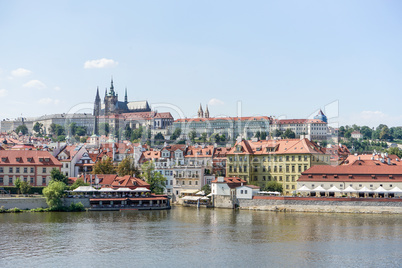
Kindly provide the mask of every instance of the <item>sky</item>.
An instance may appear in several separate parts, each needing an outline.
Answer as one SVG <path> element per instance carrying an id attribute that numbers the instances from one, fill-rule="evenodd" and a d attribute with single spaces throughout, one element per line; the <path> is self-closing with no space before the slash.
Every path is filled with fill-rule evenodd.
<path id="1" fill-rule="evenodd" d="M 196 116 L 199 105 L 208 106 L 211 116 L 249 116 L 264 115 L 279 118 L 309 118 L 322 108 L 332 124 L 347 125 L 356 124 L 374 127 L 382 123 L 392 126 L 402 126 L 402 112 L 400 105 L 402 94 L 402 1 L 396 1 L 233 1 L 175 1 L 171 0 L 135 1 L 12 1 L 0 0 L 0 119 L 37 116 L 56 113 L 81 112 L 92 112 L 97 86 L 102 99 L 113 77 L 115 89 L 123 101 L 125 87 L 130 101 L 147 100 L 158 112 L 169 111 L 175 118 Z"/>

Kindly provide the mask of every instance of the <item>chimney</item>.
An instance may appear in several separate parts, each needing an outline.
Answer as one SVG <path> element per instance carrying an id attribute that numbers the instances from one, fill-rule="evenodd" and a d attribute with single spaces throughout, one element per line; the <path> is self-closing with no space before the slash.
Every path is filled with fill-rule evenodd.
<path id="1" fill-rule="evenodd" d="M 359 162 L 361 160 L 359 155 L 358 158 Z"/>
<path id="2" fill-rule="evenodd" d="M 388 165 L 391 165 L 391 160 L 392 159 L 388 158 Z"/>

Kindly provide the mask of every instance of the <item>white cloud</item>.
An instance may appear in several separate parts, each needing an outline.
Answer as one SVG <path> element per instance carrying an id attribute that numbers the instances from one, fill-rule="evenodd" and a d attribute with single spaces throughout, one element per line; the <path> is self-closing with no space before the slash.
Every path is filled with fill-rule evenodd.
<path id="1" fill-rule="evenodd" d="M 0 89 L 0 98 L 4 97 L 8 95 L 8 91 L 5 89 Z"/>
<path id="2" fill-rule="evenodd" d="M 51 104 L 52 104 L 56 105 L 60 103 L 60 101 L 56 99 L 46 98 L 42 98 L 44 99 L 41 99 L 37 102 L 40 104 L 46 105 Z"/>
<path id="3" fill-rule="evenodd" d="M 209 100 L 208 105 L 214 106 L 223 105 L 224 105 L 224 102 L 218 99 L 214 98 L 211 98 L 213 99 Z"/>
<path id="4" fill-rule="evenodd" d="M 17 69 L 12 71 L 11 73 L 13 77 L 24 77 L 29 75 L 33 72 L 31 71 L 23 68 L 19 68 Z"/>
<path id="5" fill-rule="evenodd" d="M 28 82 L 23 85 L 23 87 L 31 88 L 42 89 L 46 88 L 46 85 L 42 82 L 38 80 L 32 80 Z"/>
<path id="6" fill-rule="evenodd" d="M 60 91 L 61 89 L 61 88 L 57 86 L 55 87 L 54 88 L 55 91 Z"/>
<path id="7" fill-rule="evenodd" d="M 100 68 L 114 67 L 118 65 L 118 62 L 111 59 L 102 58 L 102 59 L 93 60 L 89 60 L 84 63 L 84 67 L 85 69 Z"/>

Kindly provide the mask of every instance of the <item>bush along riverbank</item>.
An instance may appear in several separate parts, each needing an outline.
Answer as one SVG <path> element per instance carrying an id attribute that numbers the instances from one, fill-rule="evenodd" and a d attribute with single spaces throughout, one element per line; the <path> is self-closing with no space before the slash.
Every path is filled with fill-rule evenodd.
<path id="1" fill-rule="evenodd" d="M 81 212 L 86 211 L 85 207 L 84 206 L 81 202 L 77 203 L 73 203 L 69 205 L 71 206 L 62 206 L 47 208 L 38 208 L 26 210 L 15 208 L 5 209 L 3 205 L 0 208 L 0 213 L 12 213 L 31 212 Z"/>

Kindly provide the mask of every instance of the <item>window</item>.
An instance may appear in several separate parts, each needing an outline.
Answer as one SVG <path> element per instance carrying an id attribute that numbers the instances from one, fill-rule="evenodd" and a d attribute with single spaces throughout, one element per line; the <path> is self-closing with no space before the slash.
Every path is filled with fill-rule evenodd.
<path id="1" fill-rule="evenodd" d="M 4 182 L 3 181 L 3 177 L 0 177 L 0 183 L 2 186 Z"/>
<path id="2" fill-rule="evenodd" d="M 282 172 L 282 166 L 279 166 L 279 172 Z"/>
<path id="3" fill-rule="evenodd" d="M 241 189 L 240 194 L 243 194 L 243 190 L 242 191 Z"/>
<path id="4" fill-rule="evenodd" d="M 182 181 L 182 185 L 185 185 L 185 181 Z"/>
<path id="5" fill-rule="evenodd" d="M 298 165 L 298 172 L 302 172 L 302 166 L 300 165 Z"/>
<path id="6" fill-rule="evenodd" d="M 229 166 L 229 172 L 232 172 L 232 166 Z"/>
<path id="7" fill-rule="evenodd" d="M 42 168 L 42 173 L 46 173 L 46 168 Z"/>
<path id="8" fill-rule="evenodd" d="M 295 161 L 295 156 L 290 157 L 292 158 L 292 161 Z"/>
<path id="9" fill-rule="evenodd" d="M 32 176 L 30 179 L 30 184 L 34 184 L 34 178 Z"/>
<path id="10" fill-rule="evenodd" d="M 286 156 L 286 161 L 289 161 L 289 156 Z"/>
<path id="11" fill-rule="evenodd" d="M 24 173 L 28 173 L 28 168 L 26 167 L 24 167 Z"/>
<path id="12" fill-rule="evenodd" d="M 254 176 L 254 181 L 257 181 L 258 180 L 257 176 Z"/>
<path id="13" fill-rule="evenodd" d="M 244 166 L 244 172 L 247 172 L 247 166 Z"/>
<path id="14" fill-rule="evenodd" d="M 9 178 L 9 185 L 13 185 L 13 179 L 11 178 Z"/>
<path id="15" fill-rule="evenodd" d="M 263 181 L 266 181 L 266 176 L 263 176 Z"/>
<path id="16" fill-rule="evenodd" d="M 247 194 L 247 190 L 245 190 L 245 194 Z"/>
<path id="17" fill-rule="evenodd" d="M 304 157 L 304 161 L 307 161 L 308 159 L 306 154 Z"/>
<path id="18" fill-rule="evenodd" d="M 24 182 L 27 182 L 27 177 L 24 177 L 23 181 L 24 179 Z"/>
<path id="19" fill-rule="evenodd" d="M 195 185 L 198 185 L 198 181 L 195 181 Z"/>
<path id="20" fill-rule="evenodd" d="M 301 161 L 302 160 L 302 156 L 299 155 L 298 157 L 298 161 Z"/>
<path id="21" fill-rule="evenodd" d="M 16 167 L 16 173 L 19 173 L 20 172 L 20 168 L 18 167 Z"/>
<path id="22" fill-rule="evenodd" d="M 32 166 L 30 169 L 30 173 L 34 173 L 34 168 Z"/>
<path id="23" fill-rule="evenodd" d="M 0 173 L 3 173 L 4 172 L 3 167 L 0 167 Z"/>
<path id="24" fill-rule="evenodd" d="M 192 185 L 192 181 L 189 181 L 189 185 Z"/>
<path id="25" fill-rule="evenodd" d="M 295 171 L 295 167 L 296 166 L 292 165 L 292 173 L 296 172 Z"/>
<path id="26" fill-rule="evenodd" d="M 170 180 L 170 185 L 173 185 L 173 180 Z"/>

